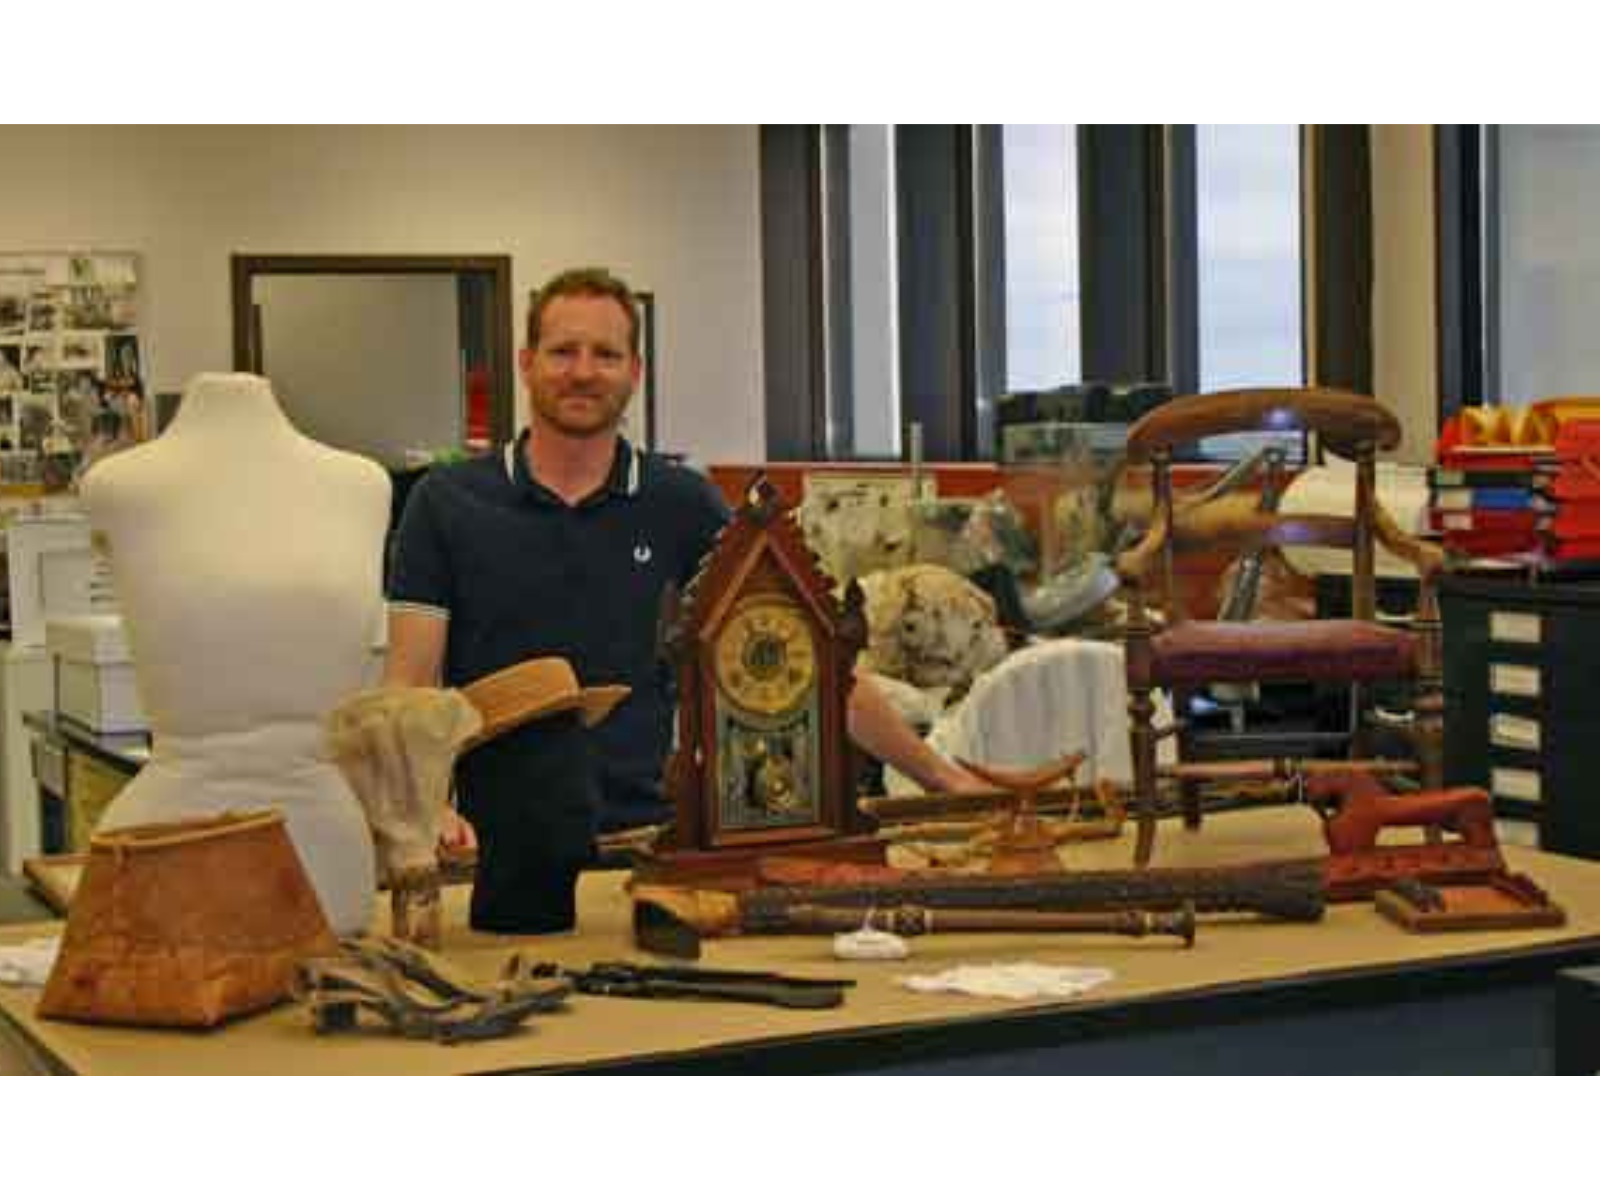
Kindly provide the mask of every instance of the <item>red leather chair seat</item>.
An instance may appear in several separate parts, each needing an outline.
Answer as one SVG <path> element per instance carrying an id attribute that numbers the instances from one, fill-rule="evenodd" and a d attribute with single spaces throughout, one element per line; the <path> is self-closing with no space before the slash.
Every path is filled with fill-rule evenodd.
<path id="1" fill-rule="evenodd" d="M 1351 620 L 1226 622 L 1189 620 L 1151 638 L 1151 682 L 1160 685 L 1195 685 L 1217 682 L 1283 681 L 1363 681 L 1403 678 L 1413 674 L 1416 659 L 1415 640 L 1410 633 L 1373 623 Z"/>

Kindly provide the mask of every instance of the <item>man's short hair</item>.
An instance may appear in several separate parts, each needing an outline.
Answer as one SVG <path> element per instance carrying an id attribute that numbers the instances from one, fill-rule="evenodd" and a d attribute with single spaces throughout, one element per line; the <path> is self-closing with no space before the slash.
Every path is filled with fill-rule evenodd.
<path id="1" fill-rule="evenodd" d="M 544 284 L 538 291 L 528 311 L 526 328 L 527 346 L 530 350 L 537 348 L 543 314 L 547 306 L 560 296 L 581 296 L 612 299 L 622 307 L 628 318 L 630 350 L 636 359 L 640 353 L 640 319 L 631 287 L 604 267 L 584 267 L 563 271 Z"/>

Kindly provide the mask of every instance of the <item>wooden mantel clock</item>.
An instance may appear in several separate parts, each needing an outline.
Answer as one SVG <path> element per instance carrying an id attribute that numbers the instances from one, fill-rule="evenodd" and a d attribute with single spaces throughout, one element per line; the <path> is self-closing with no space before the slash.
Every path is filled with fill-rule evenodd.
<path id="1" fill-rule="evenodd" d="M 847 703 L 857 656 L 867 636 L 861 589 L 852 582 L 842 602 L 770 482 L 758 474 L 748 487 L 745 500 L 723 531 L 670 616 L 665 645 L 679 675 L 678 746 L 667 769 L 667 788 L 675 809 L 677 851 L 764 850 L 857 833 L 868 825 L 855 803 L 857 760 L 847 734 Z"/>

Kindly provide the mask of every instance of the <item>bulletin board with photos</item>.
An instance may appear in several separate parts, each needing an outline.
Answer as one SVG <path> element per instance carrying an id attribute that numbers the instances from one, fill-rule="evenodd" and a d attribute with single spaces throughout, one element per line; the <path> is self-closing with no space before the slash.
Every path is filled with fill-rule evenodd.
<path id="1" fill-rule="evenodd" d="M 0 253 L 0 484 L 49 483 L 50 465 L 91 455 L 108 446 L 144 437 L 143 358 L 138 326 L 138 260 L 130 253 Z"/>

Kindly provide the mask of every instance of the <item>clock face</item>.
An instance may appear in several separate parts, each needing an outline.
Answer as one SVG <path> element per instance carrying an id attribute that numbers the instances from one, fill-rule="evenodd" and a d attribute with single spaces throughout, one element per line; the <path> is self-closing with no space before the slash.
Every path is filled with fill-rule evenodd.
<path id="1" fill-rule="evenodd" d="M 740 605 L 719 634 L 714 651 L 716 675 L 720 688 L 733 704 L 750 713 L 771 717 L 791 711 L 806 697 L 816 678 L 817 660 L 812 630 L 800 608 L 784 597 L 755 596 Z"/>

